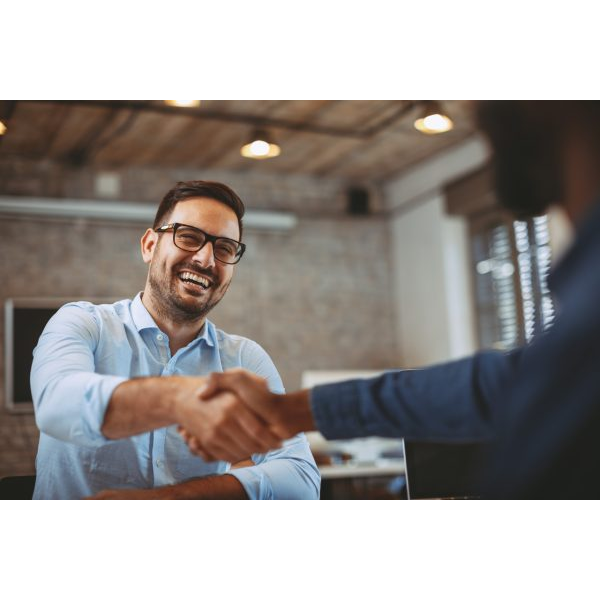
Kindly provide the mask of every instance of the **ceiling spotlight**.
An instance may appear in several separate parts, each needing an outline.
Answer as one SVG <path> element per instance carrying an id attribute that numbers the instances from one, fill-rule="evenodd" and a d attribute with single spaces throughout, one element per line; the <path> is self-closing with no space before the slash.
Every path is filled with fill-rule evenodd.
<path id="1" fill-rule="evenodd" d="M 257 160 L 270 158 L 278 156 L 281 152 L 280 146 L 275 143 L 272 136 L 267 131 L 261 130 L 257 130 L 253 132 L 248 141 L 240 150 L 241 155 L 248 158 L 259 159 Z"/>
<path id="2" fill-rule="evenodd" d="M 199 107 L 201 102 L 200 100 L 164 100 L 165 104 L 176 107 L 188 107 L 192 108 Z"/>
<path id="3" fill-rule="evenodd" d="M 5 124 L 1 121 L 0 122 L 0 135 L 3 135 L 7 130 L 7 128 Z"/>
<path id="4" fill-rule="evenodd" d="M 435 101 L 428 101 L 424 103 L 420 118 L 414 121 L 414 127 L 421 132 L 430 135 L 442 133 L 449 131 L 454 127 L 453 123 L 449 116 L 443 111 L 439 102 Z"/>

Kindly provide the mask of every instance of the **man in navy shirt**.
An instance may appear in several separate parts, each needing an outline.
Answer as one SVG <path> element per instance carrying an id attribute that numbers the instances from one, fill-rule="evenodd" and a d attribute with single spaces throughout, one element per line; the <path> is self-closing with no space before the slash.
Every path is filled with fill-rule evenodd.
<path id="1" fill-rule="evenodd" d="M 558 315 L 552 327 L 528 345 L 509 353 L 482 351 L 469 358 L 421 370 L 391 372 L 370 380 L 357 380 L 321 386 L 281 396 L 270 392 L 262 379 L 241 369 L 213 375 L 202 396 L 207 399 L 224 390 L 232 391 L 264 418 L 282 439 L 300 430 L 319 429 L 328 439 L 376 435 L 445 442 L 485 441 L 490 443 L 490 455 L 483 479 L 487 497 L 554 498 L 600 498 L 600 445 L 597 441 L 600 422 L 600 102 L 489 101 L 476 104 L 477 121 L 493 147 L 498 194 L 503 204 L 519 218 L 542 214 L 552 205 L 561 205 L 576 228 L 575 242 L 550 276 L 549 285 L 557 301 Z M 186 437 L 192 450 L 207 458 L 212 458 L 202 439 Z"/>

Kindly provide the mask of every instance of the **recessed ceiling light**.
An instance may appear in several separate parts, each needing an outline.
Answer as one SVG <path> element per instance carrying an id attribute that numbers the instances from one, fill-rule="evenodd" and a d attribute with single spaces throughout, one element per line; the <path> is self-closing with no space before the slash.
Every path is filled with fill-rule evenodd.
<path id="1" fill-rule="evenodd" d="M 272 136 L 268 132 L 259 130 L 260 131 L 254 131 L 249 140 L 241 149 L 240 152 L 242 156 L 259 160 L 278 156 L 281 152 L 280 146 L 275 143 Z"/>
<path id="2" fill-rule="evenodd" d="M 449 116 L 446 115 L 441 108 L 440 103 L 435 101 L 429 101 L 425 103 L 420 116 L 414 123 L 414 127 L 421 132 L 430 135 L 442 133 L 449 131 L 454 127 L 453 123 Z"/>
<path id="3" fill-rule="evenodd" d="M 200 100 L 165 100 L 164 103 L 170 106 L 181 107 L 199 107 L 201 102 Z"/>

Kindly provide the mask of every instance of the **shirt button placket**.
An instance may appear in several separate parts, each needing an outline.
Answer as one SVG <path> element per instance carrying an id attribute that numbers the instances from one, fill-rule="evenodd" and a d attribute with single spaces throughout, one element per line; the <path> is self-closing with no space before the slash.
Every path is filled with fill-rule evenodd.
<path id="1" fill-rule="evenodd" d="M 162 362 L 166 364 L 169 359 L 168 346 L 164 342 L 166 338 L 165 334 L 159 333 L 156 336 L 157 343 L 159 353 L 161 357 Z"/>

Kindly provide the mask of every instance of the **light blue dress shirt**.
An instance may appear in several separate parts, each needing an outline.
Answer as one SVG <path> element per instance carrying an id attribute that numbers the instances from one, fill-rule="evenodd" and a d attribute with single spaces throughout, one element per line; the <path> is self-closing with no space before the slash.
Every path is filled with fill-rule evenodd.
<path id="1" fill-rule="evenodd" d="M 283 392 L 283 384 L 271 359 L 257 343 L 240 336 L 226 334 L 207 321 L 197 338 L 171 356 L 168 337 L 158 327 L 144 306 L 139 293 L 134 299 L 101 305 L 79 302 L 64 305 L 49 321 L 35 349 L 31 375 L 31 386 L 37 424 L 41 432 L 36 463 L 35 499 L 82 498 L 108 488 L 149 488 L 178 483 L 192 478 L 228 473 L 239 479 L 250 499 L 315 499 L 319 497 L 320 475 L 303 433 L 286 441 L 282 447 L 265 455 L 252 455 L 255 466 L 230 470 L 230 464 L 222 461 L 208 463 L 191 454 L 173 426 L 119 440 L 109 440 L 100 432 L 105 412 L 115 387 L 130 378 L 146 376 L 203 375 L 235 367 L 243 367 L 266 378 L 272 391 Z"/>

